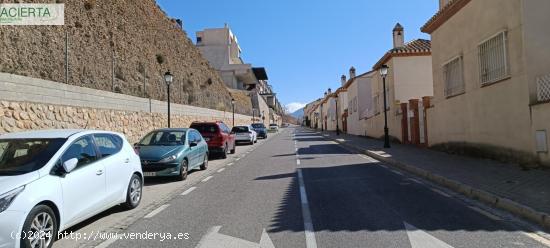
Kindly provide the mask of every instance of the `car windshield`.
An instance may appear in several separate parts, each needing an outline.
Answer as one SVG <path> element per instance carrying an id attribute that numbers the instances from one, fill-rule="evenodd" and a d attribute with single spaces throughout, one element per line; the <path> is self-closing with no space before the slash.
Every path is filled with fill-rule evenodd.
<path id="1" fill-rule="evenodd" d="M 232 131 L 236 133 L 240 133 L 249 132 L 249 128 L 245 126 L 235 126 L 237 127 L 233 127 Z"/>
<path id="2" fill-rule="evenodd" d="M 192 127 L 191 128 L 195 129 L 201 133 L 217 133 L 218 129 L 217 125 L 213 124 L 194 124 L 190 126 Z"/>
<path id="3" fill-rule="evenodd" d="M 253 126 L 251 127 L 256 128 L 265 128 L 265 125 L 261 123 L 256 123 L 251 125 Z"/>
<path id="4" fill-rule="evenodd" d="M 185 131 L 153 131 L 145 136 L 138 144 L 140 146 L 176 146 L 185 144 Z"/>
<path id="5" fill-rule="evenodd" d="M 42 168 L 52 157 L 66 141 L 66 139 L 5 139 L 0 141 L 0 176 L 19 175 L 28 173 Z"/>

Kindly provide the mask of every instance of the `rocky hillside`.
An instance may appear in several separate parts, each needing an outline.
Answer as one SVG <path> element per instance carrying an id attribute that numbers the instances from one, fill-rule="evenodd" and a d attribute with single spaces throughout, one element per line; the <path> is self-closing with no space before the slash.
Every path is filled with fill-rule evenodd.
<path id="1" fill-rule="evenodd" d="M 65 26 L 0 26 L 0 71 L 72 84 L 85 87 L 118 92 L 131 95 L 166 100 L 166 88 L 162 75 L 169 69 L 175 76 L 171 95 L 174 102 L 222 110 L 231 110 L 231 95 L 216 72 L 210 66 L 177 23 L 166 15 L 158 6 L 154 0 L 97 0 L 35 1 L 24 2 L 65 2 Z M 251 108 L 250 101 L 239 101 L 235 109 L 242 113 L 249 113 Z M 65 51 L 66 37 L 68 37 L 68 55 L 69 75 L 67 79 L 65 75 L 66 55 Z M 20 2 L 18 1 L 2 0 L 2 2 Z"/>

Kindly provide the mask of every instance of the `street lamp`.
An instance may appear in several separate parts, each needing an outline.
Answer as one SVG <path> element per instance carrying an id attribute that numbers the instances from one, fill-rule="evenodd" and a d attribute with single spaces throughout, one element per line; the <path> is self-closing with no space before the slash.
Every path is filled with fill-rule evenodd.
<path id="1" fill-rule="evenodd" d="M 232 125 L 234 128 L 235 124 L 235 101 L 232 97 L 231 101 L 232 107 Z"/>
<path id="2" fill-rule="evenodd" d="M 167 88 L 167 92 L 168 116 L 168 128 L 172 127 L 171 126 L 170 122 L 171 118 L 170 109 L 170 85 L 173 81 L 173 76 L 170 72 L 169 69 L 164 75 L 164 80 L 166 84 Z"/>
<path id="3" fill-rule="evenodd" d="M 263 124 L 265 125 L 265 111 L 262 111 L 262 118 L 261 116 Z"/>
<path id="4" fill-rule="evenodd" d="M 335 108 L 336 118 L 336 135 L 340 135 L 339 126 L 338 111 L 338 96 L 336 93 L 336 104 L 335 106 L 336 110 Z"/>
<path id="5" fill-rule="evenodd" d="M 389 135 L 388 125 L 387 114 L 387 97 L 388 97 L 386 93 L 386 79 L 388 72 L 388 68 L 390 68 L 386 65 L 382 65 L 380 69 L 380 74 L 382 77 L 383 81 L 383 85 L 384 111 L 384 122 L 385 120 L 384 129 L 384 148 L 390 148 Z"/>

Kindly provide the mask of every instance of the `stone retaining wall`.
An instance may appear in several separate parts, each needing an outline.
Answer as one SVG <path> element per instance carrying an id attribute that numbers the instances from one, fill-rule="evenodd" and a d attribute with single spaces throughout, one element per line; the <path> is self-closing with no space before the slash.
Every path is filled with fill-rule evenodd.
<path id="1" fill-rule="evenodd" d="M 156 128 L 167 127 L 166 102 L 158 101 L 91 89 L 32 78 L 0 73 L 0 133 L 42 129 L 53 129 L 82 128 L 108 130 L 124 133 L 131 142 L 135 142 L 148 132 Z M 209 109 L 177 104 L 172 104 L 172 116 L 171 121 L 172 127 L 188 127 L 194 121 L 207 121 L 220 120 L 231 126 L 232 122 L 232 113 Z M 235 114 L 235 124 L 250 124 L 251 116 Z"/>

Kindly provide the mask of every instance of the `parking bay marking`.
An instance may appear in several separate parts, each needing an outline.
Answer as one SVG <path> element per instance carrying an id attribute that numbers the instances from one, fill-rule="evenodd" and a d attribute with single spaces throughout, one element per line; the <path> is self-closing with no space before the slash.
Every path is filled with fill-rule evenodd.
<path id="1" fill-rule="evenodd" d="M 224 171 L 225 169 L 226 168 L 222 168 L 216 171 L 219 173 L 220 173 Z"/>
<path id="2" fill-rule="evenodd" d="M 164 204 L 166 205 L 163 205 L 154 210 L 145 216 L 144 218 L 147 219 L 151 218 L 158 214 L 170 206 L 169 204 Z"/>
<path id="3" fill-rule="evenodd" d="M 206 182 L 213 178 L 213 176 L 209 176 L 205 178 L 200 182 Z"/>
<path id="4" fill-rule="evenodd" d="M 186 195 L 190 193 L 194 190 L 196 189 L 196 187 L 192 187 L 188 189 L 181 194 L 182 196 Z"/>

